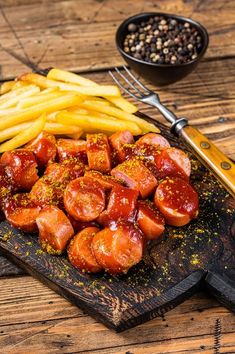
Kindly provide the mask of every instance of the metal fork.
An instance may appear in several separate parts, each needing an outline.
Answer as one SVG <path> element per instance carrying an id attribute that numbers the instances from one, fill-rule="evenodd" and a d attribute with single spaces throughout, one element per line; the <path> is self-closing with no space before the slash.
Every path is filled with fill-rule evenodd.
<path id="1" fill-rule="evenodd" d="M 177 136 L 183 138 L 192 151 L 198 158 L 214 175 L 233 197 L 235 198 L 235 164 L 230 160 L 205 136 L 195 128 L 189 125 L 187 118 L 179 118 L 171 111 L 162 104 L 158 95 L 158 94 L 150 90 L 139 81 L 126 66 L 123 66 L 124 71 L 119 70 L 116 66 L 114 75 L 114 72 L 109 71 L 109 73 L 118 86 L 129 95 L 137 100 L 157 108 L 158 110 L 166 119 L 171 125 L 171 132 Z M 157 120 L 154 116 L 152 119 L 157 122 Z"/>

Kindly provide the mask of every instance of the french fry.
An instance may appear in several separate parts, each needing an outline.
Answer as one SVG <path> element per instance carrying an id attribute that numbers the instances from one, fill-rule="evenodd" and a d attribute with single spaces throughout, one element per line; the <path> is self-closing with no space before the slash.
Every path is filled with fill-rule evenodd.
<path id="1" fill-rule="evenodd" d="M 8 140 L 12 138 L 29 127 L 33 122 L 27 122 L 23 123 L 20 124 L 16 125 L 15 125 L 7 129 L 0 131 L 0 142 L 2 142 Z"/>
<path id="2" fill-rule="evenodd" d="M 59 123 L 50 122 L 46 122 L 44 127 L 43 130 L 51 134 L 56 135 L 76 136 L 77 140 L 79 135 L 79 138 L 83 133 L 83 131 L 78 126 L 72 125 L 66 125 Z M 4 130 L 0 132 L 0 142 L 3 142 L 12 138 L 18 134 L 26 129 L 28 129 L 33 123 L 33 121 L 29 121 L 31 122 L 27 122 L 19 124 Z"/>
<path id="3" fill-rule="evenodd" d="M 56 116 L 59 111 L 54 111 L 54 112 L 47 114 L 47 122 L 56 122 Z"/>
<path id="4" fill-rule="evenodd" d="M 108 94 L 110 96 L 120 96 L 120 91 L 117 86 L 113 85 L 109 85 L 103 86 L 99 85 L 93 86 L 80 86 L 72 84 L 69 84 L 49 79 L 41 75 L 32 73 L 28 73 L 20 77 L 20 80 L 25 81 L 36 84 L 37 85 L 43 88 L 55 87 L 59 87 L 61 90 L 66 91 L 73 91 L 79 94 L 87 96 L 104 96 Z"/>
<path id="5" fill-rule="evenodd" d="M 41 94 L 30 97 L 25 98 L 20 100 L 17 106 L 21 109 L 27 108 L 46 101 L 50 101 L 50 100 L 55 98 L 62 97 L 64 93 L 59 91 L 54 91 L 56 92 Z"/>
<path id="6" fill-rule="evenodd" d="M 54 68 L 50 70 L 47 76 L 50 79 L 57 80 L 73 84 L 84 86 L 99 86 L 98 84 L 93 81 L 83 77 L 77 74 L 72 73 L 67 71 Z M 106 99 L 119 108 L 124 110 L 125 112 L 129 113 L 133 113 L 137 112 L 138 108 L 134 105 L 122 97 L 110 97 L 109 95 L 105 95 Z"/>
<path id="7" fill-rule="evenodd" d="M 0 89 L 0 95 L 2 95 L 10 91 L 14 86 L 16 82 L 14 81 L 7 81 L 3 83 L 2 82 Z"/>
<path id="8" fill-rule="evenodd" d="M 53 99 L 48 102 L 44 102 L 24 110 L 20 111 L 9 116 L 4 119 L 0 120 L 0 131 L 4 129 L 8 128 L 14 125 L 37 118 L 43 113 L 52 113 L 52 112 L 64 109 L 68 107 L 75 106 L 81 103 L 82 101 L 80 97 L 74 94 L 67 94 L 57 98 Z"/>
<path id="9" fill-rule="evenodd" d="M 77 74 L 71 73 L 71 72 L 59 69 L 53 68 L 48 72 L 47 77 L 49 79 L 60 81 L 62 81 L 68 83 L 76 84 L 80 86 L 92 86 L 99 85 L 94 82 Z"/>
<path id="10" fill-rule="evenodd" d="M 50 93 L 57 92 L 59 91 L 57 87 L 49 87 L 51 88 L 43 89 L 38 95 L 42 96 L 40 95 L 42 95 Z"/>
<path id="11" fill-rule="evenodd" d="M 61 111 L 56 115 L 57 122 L 64 124 L 70 124 L 79 126 L 84 132 L 91 131 L 91 129 L 98 129 L 104 131 L 113 132 L 125 130 L 128 130 L 132 132 L 132 134 L 137 135 L 141 134 L 141 130 L 136 123 L 131 122 L 123 120 L 115 120 L 88 115 L 80 115 L 71 112 Z"/>
<path id="12" fill-rule="evenodd" d="M 0 117 L 3 117 L 8 116 L 15 113 L 19 111 L 16 106 L 14 107 L 7 108 L 3 109 L 0 109 Z"/>
<path id="13" fill-rule="evenodd" d="M 28 83 L 26 82 L 21 81 L 17 79 L 15 80 L 15 84 L 12 89 L 13 90 L 24 87 L 24 86 L 28 86 Z"/>
<path id="14" fill-rule="evenodd" d="M 90 110 L 96 111 L 107 114 L 120 119 L 136 123 L 140 127 L 143 132 L 154 132 L 158 133 L 159 129 L 154 125 L 132 114 L 123 111 L 115 107 L 98 105 L 92 101 L 85 101 L 79 105 L 83 108 Z"/>
<path id="15" fill-rule="evenodd" d="M 106 118 L 114 120 L 118 120 L 119 119 L 112 116 L 108 115 L 104 113 L 99 112 L 85 109 L 83 109 L 79 107 L 71 107 L 67 109 L 67 111 L 75 113 L 79 115 L 90 115 L 95 117 Z"/>
<path id="16" fill-rule="evenodd" d="M 33 122 L 33 124 L 23 131 L 22 131 L 11 139 L 0 145 L 0 153 L 4 153 L 3 152 L 12 150 L 24 145 L 36 137 L 43 129 L 46 122 L 46 115 L 42 114 L 38 119 Z"/>
<path id="17" fill-rule="evenodd" d="M 93 101 L 98 104 L 107 106 L 111 106 L 111 103 L 105 99 L 99 98 L 100 97 L 87 96 L 86 99 L 90 101 L 90 100 Z"/>
<path id="18" fill-rule="evenodd" d="M 127 100 L 123 97 L 112 97 L 106 96 L 107 101 L 108 100 L 117 107 L 128 113 L 130 113 L 132 114 L 137 112 L 138 110 L 138 108 L 133 104 Z"/>
<path id="19" fill-rule="evenodd" d="M 75 125 L 70 125 L 53 122 L 46 122 L 45 126 L 43 130 L 54 135 L 68 135 L 66 136 L 74 135 L 81 136 L 83 132 L 80 127 L 79 127 Z"/>
<path id="20" fill-rule="evenodd" d="M 0 108 L 2 109 L 11 107 L 17 104 L 23 98 L 32 96 L 40 92 L 40 88 L 34 85 L 27 85 L 29 86 L 22 87 L 9 92 L 4 95 L 0 97 Z"/>

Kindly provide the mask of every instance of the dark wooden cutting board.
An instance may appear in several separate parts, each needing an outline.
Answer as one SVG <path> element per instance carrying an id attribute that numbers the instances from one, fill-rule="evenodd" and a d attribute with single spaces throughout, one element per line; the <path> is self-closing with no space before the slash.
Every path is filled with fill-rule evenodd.
<path id="1" fill-rule="evenodd" d="M 161 242 L 152 242 L 148 247 L 143 261 L 124 275 L 120 277 L 113 277 L 109 275 L 92 275 L 84 274 L 71 266 L 65 256 L 57 257 L 46 254 L 41 251 L 36 235 L 26 235 L 13 228 L 6 222 L 0 223 L 0 248 L 8 258 L 54 290 L 109 327 L 118 331 L 122 331 L 162 314 L 171 309 L 192 295 L 204 283 L 218 300 L 233 311 L 235 311 L 235 200 L 216 182 L 214 178 L 196 159 L 192 158 L 192 183 L 199 193 L 200 199 L 200 212 L 199 217 L 188 225 L 178 228 L 168 226 Z M 185 150 L 185 146 L 169 133 L 169 129 L 159 124 L 162 133 L 170 142 L 172 146 L 179 146 Z"/>

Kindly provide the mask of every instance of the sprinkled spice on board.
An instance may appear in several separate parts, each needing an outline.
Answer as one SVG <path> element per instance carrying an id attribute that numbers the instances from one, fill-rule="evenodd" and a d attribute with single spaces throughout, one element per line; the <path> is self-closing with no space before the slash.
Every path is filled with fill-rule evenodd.
<path id="1" fill-rule="evenodd" d="M 12 235 L 12 231 L 7 231 L 1 238 L 2 241 L 7 242 Z"/>

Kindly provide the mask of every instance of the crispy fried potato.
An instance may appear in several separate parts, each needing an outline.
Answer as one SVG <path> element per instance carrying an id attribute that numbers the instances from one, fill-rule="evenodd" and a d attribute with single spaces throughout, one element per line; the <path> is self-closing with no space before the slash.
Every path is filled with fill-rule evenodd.
<path id="1" fill-rule="evenodd" d="M 106 118 L 114 120 L 118 120 L 119 119 L 112 116 L 108 115 L 104 113 L 99 112 L 85 109 L 78 107 L 71 107 L 67 109 L 67 111 L 75 113 L 79 115 L 90 115 L 96 117 Z"/>
<path id="2" fill-rule="evenodd" d="M 39 118 L 34 121 L 28 128 L 23 131 L 22 131 L 10 140 L 0 145 L 0 153 L 4 153 L 3 152 L 12 150 L 24 145 L 36 137 L 43 129 L 46 122 L 46 115 L 42 114 Z"/>
<path id="3" fill-rule="evenodd" d="M 112 132 L 120 131 L 124 130 L 128 130 L 132 132 L 132 134 L 137 135 L 141 134 L 141 130 L 137 124 L 135 123 L 123 120 L 116 120 L 104 118 L 88 115 L 80 115 L 70 112 L 62 111 L 57 114 L 56 118 L 59 123 L 66 124 L 71 124 L 79 126 L 84 132 L 89 132 L 93 129 L 98 129 L 103 131 Z"/>
<path id="4" fill-rule="evenodd" d="M 34 119 L 38 117 L 43 113 L 52 113 L 52 112 L 64 109 L 68 107 L 75 106 L 82 102 L 81 98 L 77 95 L 73 94 L 68 94 L 51 100 L 47 102 L 44 102 L 34 106 L 27 109 L 22 110 L 9 116 L 5 117 L 5 119 L 0 120 L 0 131 L 7 128 L 20 123 Z"/>
<path id="5" fill-rule="evenodd" d="M 2 109 L 12 107 L 18 103 L 23 98 L 32 96 L 40 92 L 40 88 L 38 86 L 32 85 L 26 85 L 28 86 L 21 87 L 5 94 L 0 97 L 0 109 Z"/>
<path id="6" fill-rule="evenodd" d="M 94 86 L 92 87 L 99 86 L 99 85 L 93 81 L 83 77 L 77 74 L 55 68 L 50 70 L 47 76 L 50 79 L 62 81 L 68 83 L 84 86 Z M 125 98 L 121 97 L 111 97 L 109 94 L 105 96 L 107 100 L 108 100 L 114 105 L 128 113 L 133 113 L 137 112 L 138 108 L 133 104 L 126 100 Z"/>
<path id="7" fill-rule="evenodd" d="M 55 92 L 40 94 L 30 97 L 24 98 L 20 100 L 17 106 L 21 109 L 27 108 L 46 101 L 48 102 L 49 101 L 56 98 L 61 97 L 65 94 L 64 93 L 59 91 L 55 91 Z"/>
<path id="8" fill-rule="evenodd" d="M 59 92 L 59 89 L 56 87 L 49 87 L 51 88 L 43 89 L 38 95 L 42 96 L 40 95 L 42 95 L 55 92 Z"/>
<path id="9" fill-rule="evenodd" d="M 72 125 L 66 125 L 59 123 L 50 122 L 46 122 L 44 127 L 43 130 L 54 135 L 65 135 L 70 137 L 72 135 L 76 136 L 80 136 L 84 133 L 83 132 L 78 126 Z M 19 124 L 4 130 L 0 132 L 0 142 L 3 142 L 12 138 L 32 125 L 34 121 L 29 121 L 31 122 L 27 122 Z"/>
<path id="10" fill-rule="evenodd" d="M 20 80 L 25 81 L 36 84 L 37 85 L 43 88 L 55 87 L 59 87 L 61 90 L 66 91 L 73 91 L 79 94 L 87 96 L 102 96 L 100 97 L 107 95 L 117 97 L 115 96 L 120 96 L 120 91 L 118 87 L 114 85 L 109 85 L 103 86 L 99 85 L 95 86 L 80 86 L 72 84 L 69 84 L 49 79 L 41 75 L 32 73 L 28 73 L 20 77 Z"/>
<path id="11" fill-rule="evenodd" d="M 18 134 L 22 131 L 28 128 L 33 123 L 31 120 L 30 122 L 20 123 L 22 124 L 15 125 L 7 129 L 0 131 L 0 142 L 2 142 L 12 138 Z"/>
<path id="12" fill-rule="evenodd" d="M 154 125 L 132 114 L 123 111 L 115 107 L 113 107 L 98 105 L 92 101 L 84 101 L 80 106 L 86 109 L 100 112 L 118 118 L 122 120 L 133 122 L 137 124 L 141 129 L 144 133 L 147 132 L 159 132 L 159 129 Z"/>
<path id="13" fill-rule="evenodd" d="M 99 85 L 94 82 L 77 74 L 67 71 L 59 69 L 53 68 L 48 72 L 47 77 L 49 79 L 61 81 L 68 83 L 76 84 L 82 86 L 92 86 Z"/>
<path id="14" fill-rule="evenodd" d="M 67 136 L 74 135 L 81 136 L 83 132 L 80 127 L 79 127 L 75 125 L 67 125 L 55 122 L 46 122 L 45 126 L 43 130 L 54 135 L 69 135 Z"/>
<path id="15" fill-rule="evenodd" d="M 112 97 L 106 96 L 107 99 L 113 104 L 117 107 L 128 113 L 130 113 L 132 114 L 137 112 L 138 110 L 138 108 L 133 104 L 127 100 L 123 97 Z"/>
<path id="16" fill-rule="evenodd" d="M 19 112 L 18 108 L 16 106 L 14 107 L 7 108 L 3 109 L 0 109 L 0 117 L 6 117 L 17 112 Z"/>
<path id="17" fill-rule="evenodd" d="M 14 86 L 16 82 L 14 81 L 7 81 L 3 83 L 2 83 L 0 87 L 0 95 L 2 95 L 10 91 Z"/>
<path id="18" fill-rule="evenodd" d="M 152 124 L 130 113 L 135 112 L 137 108 L 121 97 L 119 89 L 114 85 L 100 85 L 90 80 L 75 74 L 61 70 L 56 69 L 52 69 L 46 77 L 37 74 L 31 73 L 23 75 L 16 81 L 7 82 L 0 87 L 0 143 L 4 142 L 0 147 L 1 152 L 15 148 L 23 145 L 30 135 L 31 141 L 33 133 L 37 135 L 42 125 L 42 119 L 46 120 L 43 130 L 55 135 L 65 135 L 77 139 L 83 134 L 90 132 L 102 132 L 109 135 L 117 131 L 125 130 L 129 130 L 135 135 L 148 132 L 159 132 L 159 130 Z"/>

